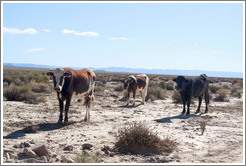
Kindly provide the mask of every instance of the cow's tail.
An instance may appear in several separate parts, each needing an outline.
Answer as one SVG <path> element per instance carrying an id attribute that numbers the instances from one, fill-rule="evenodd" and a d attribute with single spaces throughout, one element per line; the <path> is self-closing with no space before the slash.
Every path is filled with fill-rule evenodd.
<path id="1" fill-rule="evenodd" d="M 200 76 L 204 82 L 205 84 L 205 101 L 208 105 L 210 103 L 209 90 L 209 81 L 206 74 L 204 74 L 200 75 Z"/>

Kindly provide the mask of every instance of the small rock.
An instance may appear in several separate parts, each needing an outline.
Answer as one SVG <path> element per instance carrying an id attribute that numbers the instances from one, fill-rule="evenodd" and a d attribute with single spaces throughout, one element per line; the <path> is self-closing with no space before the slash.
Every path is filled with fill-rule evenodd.
<path id="1" fill-rule="evenodd" d="M 83 150 L 92 150 L 90 149 L 94 146 L 92 144 L 86 143 L 87 144 L 83 144 L 82 147 Z"/>
<path id="2" fill-rule="evenodd" d="M 41 157 L 42 156 L 47 156 L 49 154 L 48 151 L 49 148 L 48 145 L 44 144 L 40 144 L 42 145 L 37 145 L 31 149 L 37 154 L 37 155 Z"/>
<path id="3" fill-rule="evenodd" d="M 39 158 L 41 160 L 45 162 L 46 164 L 48 161 L 46 156 L 43 156 Z"/>
<path id="4" fill-rule="evenodd" d="M 28 156 L 32 158 L 34 158 L 38 157 L 36 153 L 32 150 L 28 148 L 24 148 L 23 153 Z"/>
<path id="5" fill-rule="evenodd" d="M 68 145 L 66 146 L 65 146 L 63 150 L 69 151 L 73 151 L 73 146 L 72 145 Z"/>
<path id="6" fill-rule="evenodd" d="M 17 155 L 13 153 L 9 153 L 11 159 L 17 159 L 19 157 Z"/>
<path id="7" fill-rule="evenodd" d="M 73 161 L 70 157 L 61 156 L 63 157 L 61 158 L 62 162 L 70 163 L 74 163 L 74 159 Z"/>
<path id="8" fill-rule="evenodd" d="M 10 158 L 10 157 L 9 153 L 5 153 L 6 159 L 7 160 L 11 159 Z"/>
<path id="9" fill-rule="evenodd" d="M 6 153 L 14 153 L 14 150 L 6 148 L 3 148 L 3 152 Z"/>
<path id="10" fill-rule="evenodd" d="M 110 157 L 114 157 L 115 154 L 114 153 L 110 153 L 109 155 Z"/>
<path id="11" fill-rule="evenodd" d="M 36 143 L 32 140 L 28 143 L 33 144 L 34 144 Z"/>
<path id="12" fill-rule="evenodd" d="M 53 157 L 57 157 L 57 155 L 54 151 L 53 153 L 49 148 L 48 151 L 49 156 Z"/>

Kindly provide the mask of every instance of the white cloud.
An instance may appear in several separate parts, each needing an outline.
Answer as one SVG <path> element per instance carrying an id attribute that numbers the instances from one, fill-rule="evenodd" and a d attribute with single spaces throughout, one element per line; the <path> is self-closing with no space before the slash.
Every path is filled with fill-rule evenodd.
<path id="1" fill-rule="evenodd" d="M 17 34 L 37 34 L 38 33 L 37 30 L 36 30 L 32 28 L 28 28 L 24 30 L 21 30 L 17 28 L 9 28 L 3 27 L 3 31 L 4 33 Z"/>
<path id="2" fill-rule="evenodd" d="M 45 49 L 43 48 L 34 48 L 32 49 L 27 49 L 28 52 L 33 53 L 31 52 L 36 52 L 43 51 Z"/>
<path id="3" fill-rule="evenodd" d="M 119 38 L 115 37 L 111 37 L 111 38 L 108 39 L 111 40 L 127 40 L 127 38 L 123 37 L 117 37 Z"/>
<path id="4" fill-rule="evenodd" d="M 98 36 L 100 35 L 96 32 L 77 32 L 73 30 L 69 30 L 65 29 L 61 32 L 67 34 L 71 33 L 72 34 L 73 34 L 77 36 Z"/>
<path id="5" fill-rule="evenodd" d="M 45 29 L 41 31 L 47 32 L 51 32 L 50 31 L 49 29 Z"/>

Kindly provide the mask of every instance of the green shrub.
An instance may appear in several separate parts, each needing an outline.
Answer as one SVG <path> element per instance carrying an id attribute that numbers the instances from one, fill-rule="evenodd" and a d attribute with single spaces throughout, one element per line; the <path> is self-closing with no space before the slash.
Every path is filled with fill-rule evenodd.
<path id="1" fill-rule="evenodd" d="M 153 133 L 150 129 L 143 124 L 141 123 L 131 123 L 119 130 L 117 137 L 117 142 L 115 143 L 115 147 L 119 152 L 124 153 L 143 154 L 149 154 L 153 153 L 155 154 L 159 154 L 163 152 L 167 152 L 170 153 L 175 150 L 176 146 L 176 143 L 168 138 L 162 140 L 158 137 L 157 133 Z"/>

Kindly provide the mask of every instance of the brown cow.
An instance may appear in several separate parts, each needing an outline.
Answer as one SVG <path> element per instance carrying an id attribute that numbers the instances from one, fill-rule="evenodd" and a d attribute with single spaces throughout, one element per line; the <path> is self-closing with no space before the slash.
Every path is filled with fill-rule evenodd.
<path id="1" fill-rule="evenodd" d="M 142 102 L 140 103 L 144 104 L 145 102 L 145 98 L 147 95 L 147 91 L 149 79 L 147 75 L 145 74 L 140 74 L 140 75 L 133 76 L 135 75 L 131 75 L 125 80 L 123 80 L 124 85 L 124 89 L 127 94 L 127 104 L 125 105 L 129 105 L 130 95 L 132 92 L 133 96 L 133 105 L 135 105 L 135 95 L 137 91 L 141 91 L 142 98 Z"/>
<path id="2" fill-rule="evenodd" d="M 63 115 L 64 101 L 66 101 L 65 110 L 65 116 L 64 123 L 68 123 L 68 112 L 73 92 L 77 92 L 75 93 L 78 94 L 82 93 L 84 96 L 84 104 L 86 107 L 86 114 L 84 120 L 85 121 L 90 121 L 90 103 L 95 100 L 94 99 L 94 92 L 95 80 L 96 76 L 94 72 L 89 69 L 86 68 L 81 70 L 74 70 L 70 68 L 57 68 L 53 71 L 51 71 L 47 73 L 47 75 L 52 76 L 54 84 L 54 88 L 57 93 L 60 109 L 60 114 L 59 118 L 58 123 L 62 123 L 63 119 Z"/>

